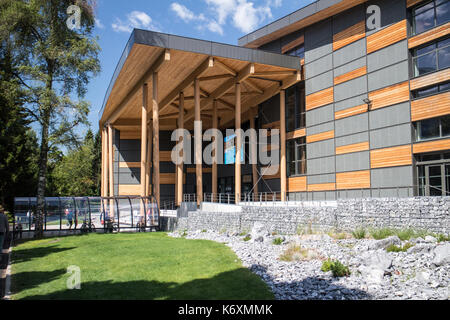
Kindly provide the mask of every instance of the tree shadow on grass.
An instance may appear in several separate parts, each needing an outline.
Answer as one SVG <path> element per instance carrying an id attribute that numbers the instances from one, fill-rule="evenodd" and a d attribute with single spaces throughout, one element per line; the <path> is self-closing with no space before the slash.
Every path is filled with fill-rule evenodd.
<path id="1" fill-rule="evenodd" d="M 49 272 L 42 271 L 30 272 L 23 272 L 12 275 L 12 286 L 11 291 L 16 292 L 20 287 L 20 290 L 26 290 L 36 288 L 42 284 L 50 282 L 58 279 L 67 272 L 63 269 L 58 269 L 60 270 L 56 270 Z"/>
<path id="2" fill-rule="evenodd" d="M 12 251 L 12 263 L 14 264 L 31 261 L 32 259 L 40 258 L 56 253 L 64 252 L 69 250 L 76 249 L 75 247 L 62 248 L 58 246 L 48 246 L 46 247 L 37 247 L 26 249 L 17 248 Z"/>

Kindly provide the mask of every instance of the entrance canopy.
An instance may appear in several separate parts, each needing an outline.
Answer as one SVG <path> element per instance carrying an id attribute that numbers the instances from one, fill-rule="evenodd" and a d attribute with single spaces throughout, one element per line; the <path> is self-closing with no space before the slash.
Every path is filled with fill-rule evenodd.
<path id="1" fill-rule="evenodd" d="M 200 101 L 201 119 L 205 129 L 212 126 L 212 104 L 216 100 L 219 116 L 218 128 L 223 128 L 229 125 L 234 125 L 236 97 L 235 98 L 236 83 L 241 83 L 241 113 L 243 122 L 255 112 L 254 107 L 296 83 L 302 80 L 301 64 L 299 58 L 236 46 L 148 31 L 135 29 L 130 38 L 114 74 L 104 100 L 101 112 L 100 127 L 110 124 L 119 130 L 139 130 L 141 124 L 144 86 L 149 93 L 154 92 L 152 77 L 156 72 L 158 76 L 156 101 L 152 103 L 150 97 L 148 112 L 148 122 L 152 117 L 152 105 L 156 104 L 159 109 L 159 130 L 173 130 L 177 128 L 180 93 L 184 94 L 184 128 L 192 129 L 195 116 L 194 107 L 194 80 L 200 80 Z"/>

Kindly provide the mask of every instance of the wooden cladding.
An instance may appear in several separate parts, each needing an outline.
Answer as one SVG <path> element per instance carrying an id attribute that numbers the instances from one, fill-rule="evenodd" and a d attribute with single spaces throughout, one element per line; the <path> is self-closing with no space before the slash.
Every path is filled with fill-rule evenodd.
<path id="1" fill-rule="evenodd" d="M 313 135 L 307 136 L 306 141 L 308 142 L 306 143 L 311 143 L 319 141 L 321 141 L 334 138 L 335 133 L 334 130 L 330 130 L 332 131 L 329 131 Z"/>
<path id="2" fill-rule="evenodd" d="M 292 178 L 288 178 L 288 192 L 303 192 L 307 191 L 307 178 L 305 177 L 294 177 Z"/>
<path id="3" fill-rule="evenodd" d="M 366 189 L 371 187 L 371 178 L 370 169 L 365 171 L 359 171 L 340 173 L 336 173 L 336 187 L 338 190 L 357 189 Z"/>
<path id="4" fill-rule="evenodd" d="M 369 142 L 361 142 L 363 143 L 358 143 L 344 146 L 338 147 L 336 147 L 336 155 L 338 155 L 356 152 L 365 151 L 369 150 Z"/>
<path id="5" fill-rule="evenodd" d="M 400 103 L 403 102 L 408 101 L 410 96 L 409 85 L 408 81 L 402 83 L 387 87 L 379 90 L 373 91 L 369 93 L 369 98 L 372 102 L 371 110 L 373 110 Z"/>
<path id="6" fill-rule="evenodd" d="M 176 174 L 174 173 L 160 173 L 160 184 L 162 184 L 175 185 L 176 179 Z M 183 178 L 183 184 L 187 183 L 186 182 L 186 176 L 184 173 Z"/>
<path id="7" fill-rule="evenodd" d="M 407 7 L 408 8 L 409 8 L 416 5 L 417 4 L 421 3 L 422 2 L 427 1 L 425 0 L 408 0 L 406 1 Z"/>
<path id="8" fill-rule="evenodd" d="M 373 150 L 370 152 L 371 162 L 371 169 L 378 168 L 391 167 L 408 165 L 412 165 L 412 154 L 411 145 L 404 145 L 404 146 L 388 148 Z"/>
<path id="9" fill-rule="evenodd" d="M 283 54 L 293 49 L 298 46 L 302 45 L 304 42 L 304 37 L 303 35 L 301 36 L 295 40 L 287 44 L 282 47 L 282 52 Z"/>
<path id="10" fill-rule="evenodd" d="M 308 192 L 313 191 L 331 191 L 336 190 L 336 184 L 334 183 L 325 183 L 323 184 L 312 184 L 307 186 Z"/>
<path id="11" fill-rule="evenodd" d="M 306 96 L 306 109 L 307 111 L 326 105 L 333 103 L 334 99 L 334 89 L 335 88 L 331 87 L 330 88 L 314 93 L 310 95 Z"/>
<path id="12" fill-rule="evenodd" d="M 342 75 L 338 76 L 334 78 L 334 85 L 339 85 L 337 84 L 343 83 L 362 76 L 366 74 L 367 72 L 367 68 L 368 67 L 364 66 L 363 67 L 356 69 Z"/>
<path id="13" fill-rule="evenodd" d="M 447 35 L 450 34 L 450 22 L 443 25 L 425 32 L 420 34 L 413 37 L 408 40 L 408 45 L 409 49 L 411 49 L 419 46 L 426 43 L 437 39 Z"/>
<path id="14" fill-rule="evenodd" d="M 136 196 L 140 195 L 141 191 L 141 185 L 139 184 L 137 185 L 119 185 L 119 196 Z"/>
<path id="15" fill-rule="evenodd" d="M 120 139 L 123 140 L 140 140 L 141 138 L 141 132 L 139 131 L 120 131 Z"/>
<path id="16" fill-rule="evenodd" d="M 333 50 L 337 50 L 349 44 L 361 39 L 365 37 L 365 21 L 362 21 L 338 33 L 333 36 Z"/>
<path id="17" fill-rule="evenodd" d="M 141 167 L 141 163 L 139 162 L 119 162 L 119 168 L 139 168 Z"/>
<path id="18" fill-rule="evenodd" d="M 301 137 L 305 137 L 306 135 L 306 130 L 304 127 L 303 129 L 295 130 L 297 131 L 290 132 L 286 134 L 286 138 L 287 140 L 296 139 Z"/>
<path id="19" fill-rule="evenodd" d="M 411 115 L 412 121 L 417 121 L 441 116 L 450 114 L 450 92 L 446 92 L 444 93 L 412 101 L 411 104 Z"/>
<path id="20" fill-rule="evenodd" d="M 159 155 L 160 162 L 172 162 L 171 155 L 171 151 L 161 151 L 160 150 Z"/>
<path id="21" fill-rule="evenodd" d="M 202 170 L 203 174 L 208 173 L 212 173 L 212 168 L 202 168 Z M 195 175 L 196 171 L 196 168 L 187 168 L 187 173 L 194 173 Z"/>
<path id="22" fill-rule="evenodd" d="M 446 150 L 450 149 L 450 139 L 446 139 L 442 140 L 439 140 L 414 144 L 413 147 L 413 153 L 415 154 L 431 152 Z"/>
<path id="23" fill-rule="evenodd" d="M 401 21 L 383 29 L 367 37 L 367 52 L 368 54 L 389 46 L 402 40 L 407 38 L 407 23 L 405 19 Z"/>
<path id="24" fill-rule="evenodd" d="M 366 105 L 360 105 L 355 107 L 354 107 L 339 111 L 335 112 L 335 118 L 336 120 L 352 116 L 367 112 L 368 110 L 368 106 Z"/>
<path id="25" fill-rule="evenodd" d="M 410 81 L 410 90 L 416 90 L 422 88 L 440 83 L 445 81 L 450 80 L 450 68 L 448 68 L 437 72 L 417 78 L 414 79 Z"/>

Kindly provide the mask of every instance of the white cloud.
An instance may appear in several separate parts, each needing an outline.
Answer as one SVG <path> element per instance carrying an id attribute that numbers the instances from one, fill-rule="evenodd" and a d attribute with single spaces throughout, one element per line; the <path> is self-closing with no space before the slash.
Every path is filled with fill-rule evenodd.
<path id="1" fill-rule="evenodd" d="M 272 18 L 272 14 L 271 9 L 269 5 L 257 7 L 255 8 L 253 2 L 247 2 L 247 0 L 238 0 L 238 4 L 235 11 L 233 15 L 233 23 L 235 27 L 244 32 L 248 33 L 256 29 L 260 23 L 261 23 L 267 18 Z"/>
<path id="2" fill-rule="evenodd" d="M 179 17 L 186 22 L 189 22 L 195 19 L 196 19 L 196 17 L 194 13 L 186 7 L 185 6 L 175 2 L 171 4 L 171 10 L 175 12 L 178 16 Z"/>
<path id="3" fill-rule="evenodd" d="M 99 29 L 104 29 L 104 25 L 102 23 L 100 19 L 95 18 L 95 23 L 96 27 L 101 28 Z"/>
<path id="4" fill-rule="evenodd" d="M 214 33 L 218 33 L 218 34 L 222 35 L 224 34 L 222 26 L 218 23 L 215 21 L 213 20 L 209 22 L 207 26 L 208 30 L 209 30 Z"/>
<path id="5" fill-rule="evenodd" d="M 124 21 L 118 18 L 116 20 L 112 25 L 113 30 L 116 32 L 126 32 L 128 33 L 132 32 L 133 28 L 146 29 L 150 29 L 155 31 L 159 31 L 159 28 L 154 24 L 152 19 L 145 12 L 137 11 L 133 11 L 127 15 L 127 19 Z"/>

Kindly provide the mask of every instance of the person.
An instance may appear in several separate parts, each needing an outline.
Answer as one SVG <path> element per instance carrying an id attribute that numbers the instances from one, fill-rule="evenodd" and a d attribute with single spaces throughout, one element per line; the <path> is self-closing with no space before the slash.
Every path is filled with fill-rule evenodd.
<path id="1" fill-rule="evenodd" d="M 73 214 L 71 210 L 70 212 L 68 208 L 65 209 L 65 214 L 68 221 L 69 229 L 70 230 L 71 230 L 73 222 Z"/>
<path id="2" fill-rule="evenodd" d="M 3 248 L 4 241 L 6 240 L 6 237 L 9 232 L 9 225 L 8 218 L 5 214 L 4 212 L 4 208 L 0 205 L 0 250 L 4 249 Z"/>

